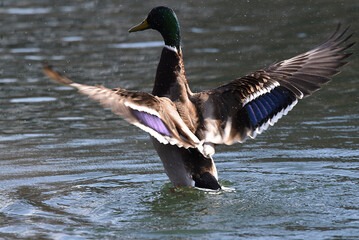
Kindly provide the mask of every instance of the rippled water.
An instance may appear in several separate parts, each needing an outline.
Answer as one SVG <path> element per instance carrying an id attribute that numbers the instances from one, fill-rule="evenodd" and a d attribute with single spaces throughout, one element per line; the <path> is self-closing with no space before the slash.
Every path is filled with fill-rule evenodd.
<path id="1" fill-rule="evenodd" d="M 358 1 L 232 1 L 129 1 L 123 4 L 116 1 L 16 1 L 6 0 L 0 2 L 1 27 L 0 40 L 0 238 L 67 239 L 131 238 L 140 239 L 174 238 L 225 239 L 358 239 L 359 233 L 359 103 L 358 46 L 354 46 L 351 62 L 330 84 L 313 96 L 302 101 L 284 118 L 272 128 L 253 140 L 231 146 L 220 146 L 215 156 L 221 182 L 229 190 L 222 192 L 207 192 L 191 189 L 172 189 L 147 135 L 69 88 L 53 84 L 41 72 L 41 61 L 46 60 L 68 76 L 84 83 L 147 91 L 151 90 L 162 44 L 159 34 L 152 31 L 128 34 L 127 29 L 142 20 L 152 7 L 165 4 L 174 8 L 181 22 L 186 72 L 193 90 L 197 91 L 213 87 L 274 62 L 295 55 L 316 45 L 330 35 L 338 22 L 352 26 L 352 30 L 358 32 Z"/>

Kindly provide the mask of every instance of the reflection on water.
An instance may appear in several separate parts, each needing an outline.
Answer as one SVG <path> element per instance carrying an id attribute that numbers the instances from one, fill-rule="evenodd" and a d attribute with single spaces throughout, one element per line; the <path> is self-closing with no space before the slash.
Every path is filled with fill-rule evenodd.
<path id="1" fill-rule="evenodd" d="M 67 37 L 64 37 L 60 39 L 65 42 L 70 42 L 83 41 L 84 39 L 83 37 L 79 36 L 71 36 Z"/>
<path id="2" fill-rule="evenodd" d="M 27 98 L 20 98 L 10 99 L 10 103 L 34 103 L 43 102 L 56 101 L 57 99 L 53 97 L 29 97 Z"/>
<path id="3" fill-rule="evenodd" d="M 38 48 L 13 48 L 15 49 L 10 49 L 10 52 L 13 53 L 31 53 L 38 52 L 41 50 Z"/>
<path id="4" fill-rule="evenodd" d="M 50 12 L 51 10 L 51 8 L 5 8 L 0 10 L 0 13 L 5 14 L 9 14 L 26 15 L 41 14 L 45 14 Z"/>
<path id="5" fill-rule="evenodd" d="M 164 46 L 164 45 L 163 41 L 151 41 L 149 42 L 142 42 L 130 43 L 112 44 L 109 45 L 110 48 L 129 49 L 147 48 L 154 47 L 160 47 Z"/>
<path id="6" fill-rule="evenodd" d="M 132 239 L 180 238 L 305 239 L 355 239 L 359 234 L 359 166 L 358 57 L 354 54 L 349 65 L 327 86 L 313 96 L 300 102 L 290 113 L 272 128 L 253 140 L 230 146 L 219 146 L 215 157 L 221 182 L 230 191 L 210 192 L 189 188 L 173 189 L 146 134 L 136 129 L 116 116 L 67 87 L 55 85 L 42 74 L 40 63 L 45 60 L 79 82 L 138 90 L 151 91 L 156 67 L 163 44 L 159 35 L 153 31 L 129 34 L 127 29 L 143 19 L 148 10 L 156 5 L 165 4 L 174 7 L 181 23 L 183 38 L 183 50 L 187 76 L 193 91 L 211 88 L 266 65 L 301 52 L 321 42 L 333 31 L 337 23 L 350 24 L 355 32 L 359 27 L 357 15 L 359 6 L 357 1 L 322 2 L 302 1 L 295 4 L 283 1 L 249 1 L 245 2 L 189 1 L 185 3 L 173 1 L 131 1 L 127 3 L 112 1 L 55 2 L 37 1 L 9 1 L 1 1 L 0 67 L 0 239 L 88 239 L 111 238 Z"/>

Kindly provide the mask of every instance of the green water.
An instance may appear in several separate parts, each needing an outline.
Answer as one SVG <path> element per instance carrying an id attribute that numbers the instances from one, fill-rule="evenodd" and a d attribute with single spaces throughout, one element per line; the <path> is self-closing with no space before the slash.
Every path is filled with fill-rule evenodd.
<path id="1" fill-rule="evenodd" d="M 70 89 L 56 85 L 42 75 L 40 62 L 45 60 L 70 77 L 82 83 L 119 87 L 150 92 L 161 50 L 161 36 L 153 31 L 129 34 L 127 29 L 141 21 L 152 7 L 166 5 L 175 9 L 181 25 L 186 73 L 193 91 L 215 87 L 232 79 L 307 50 L 325 40 L 334 30 L 338 22 L 351 26 L 352 31 L 359 32 L 359 1 L 184 1 L 75 1 L 6 0 L 0 3 L 0 238 L 5 239 L 284 239 L 359 239 L 359 97 L 358 46 L 354 46 L 350 64 L 323 89 L 312 96 L 299 102 L 295 108 L 274 126 L 255 139 L 242 144 L 218 147 L 215 155 L 220 181 L 229 190 L 222 192 L 206 192 L 190 189 L 172 189 L 147 135 L 106 110 Z"/>

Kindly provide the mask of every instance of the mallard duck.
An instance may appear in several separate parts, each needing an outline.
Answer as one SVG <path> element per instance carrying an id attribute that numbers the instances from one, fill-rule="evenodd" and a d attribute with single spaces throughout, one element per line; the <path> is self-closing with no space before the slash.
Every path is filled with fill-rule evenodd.
<path id="1" fill-rule="evenodd" d="M 92 86 L 76 83 L 48 67 L 44 65 L 44 70 L 47 76 L 59 83 L 78 89 L 81 93 L 98 102 L 132 124 L 149 133 L 153 144 L 162 162 L 166 173 L 174 186 L 189 186 L 217 190 L 221 189 L 215 164 L 212 157 L 215 152 L 215 146 L 221 144 L 231 145 L 238 142 L 243 143 L 248 137 L 254 138 L 276 122 L 296 105 L 299 99 L 309 96 L 331 80 L 330 78 L 339 72 L 338 68 L 346 64 L 345 60 L 352 54 L 343 52 L 355 43 L 346 44 L 351 35 L 345 37 L 348 27 L 343 32 L 339 32 L 339 26 L 328 40 L 309 51 L 289 59 L 271 65 L 213 89 L 195 93 L 191 92 L 186 78 L 182 55 L 180 29 L 177 17 L 172 9 L 161 6 L 151 10 L 146 18 L 139 24 L 131 28 L 128 32 L 134 32 L 150 29 L 156 30 L 162 35 L 165 44 L 163 48 L 157 70 L 152 94 L 127 90 L 119 88 L 111 89 L 101 86 Z"/>

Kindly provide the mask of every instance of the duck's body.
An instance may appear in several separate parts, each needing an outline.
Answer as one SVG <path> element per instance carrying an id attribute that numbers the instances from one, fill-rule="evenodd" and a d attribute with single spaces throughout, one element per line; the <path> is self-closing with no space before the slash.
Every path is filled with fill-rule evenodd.
<path id="1" fill-rule="evenodd" d="M 156 74 L 154 87 L 152 93 L 155 96 L 169 98 L 176 108 L 180 117 L 191 132 L 195 133 L 200 127 L 200 117 L 198 113 L 198 104 L 200 100 L 197 94 L 193 94 L 190 89 L 186 78 L 182 55 L 180 49 L 166 45 L 162 51 Z M 165 144 L 160 143 L 156 138 L 151 137 L 152 142 L 162 162 L 167 175 L 174 186 L 195 186 L 205 188 L 221 188 L 217 181 L 218 177 L 216 168 L 211 157 L 206 157 L 195 148 L 180 148 L 175 145 Z M 212 177 L 208 181 L 201 180 L 207 177 L 208 172 Z"/>
<path id="2" fill-rule="evenodd" d="M 212 157 L 215 151 L 215 145 L 220 144 L 229 145 L 238 142 L 244 142 L 248 136 L 253 138 L 271 125 L 293 108 L 299 99 L 310 95 L 324 84 L 330 81 L 330 77 L 339 72 L 338 68 L 346 64 L 343 60 L 351 55 L 342 52 L 355 43 L 342 46 L 350 37 L 342 38 L 346 31 L 338 35 L 338 30 L 325 42 L 312 50 L 230 82 L 217 88 L 197 93 L 192 93 L 188 84 L 185 73 L 180 42 L 180 33 L 177 17 L 171 9 L 164 7 L 159 7 L 153 9 L 142 23 L 129 30 L 133 32 L 151 28 L 160 32 L 164 39 L 165 43 L 157 70 L 154 87 L 152 94 L 116 89 L 111 90 L 103 87 L 94 87 L 75 83 L 47 67 L 44 68 L 46 74 L 58 82 L 78 89 L 82 93 L 99 102 L 104 106 L 112 108 L 113 112 L 121 116 L 129 122 L 150 133 L 153 144 L 164 166 L 166 173 L 174 186 L 192 186 L 211 189 L 220 189 L 217 172 Z"/>

